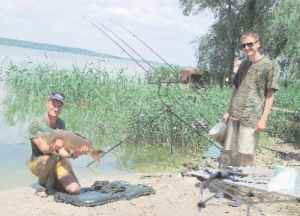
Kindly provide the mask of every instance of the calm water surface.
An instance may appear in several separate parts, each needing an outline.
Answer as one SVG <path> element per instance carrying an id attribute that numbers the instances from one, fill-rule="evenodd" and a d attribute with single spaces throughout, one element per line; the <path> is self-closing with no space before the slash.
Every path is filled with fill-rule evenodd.
<path id="1" fill-rule="evenodd" d="M 39 50 L 9 46 L 0 45 L 0 64 L 4 67 L 8 66 L 12 62 L 17 64 L 23 62 L 30 62 L 33 64 L 46 63 L 53 64 L 57 65 L 58 69 L 62 68 L 69 69 L 76 65 L 80 68 L 82 68 L 86 65 L 90 65 L 91 67 L 101 60 L 101 65 L 108 71 L 115 71 L 116 74 L 120 68 L 126 69 L 123 73 L 130 76 L 138 75 L 139 76 L 144 76 L 145 74 L 144 68 L 147 70 L 151 67 L 146 63 L 138 62 L 144 69 L 143 69 L 134 61 L 129 61 L 121 60 L 110 58 L 101 58 L 93 56 L 82 55 L 66 53 Z"/>
<path id="2" fill-rule="evenodd" d="M 25 161 L 30 157 L 31 153 L 30 143 L 28 137 L 28 122 L 21 126 L 17 123 L 12 126 L 7 124 L 5 120 L 5 108 L 2 103 L 6 93 L 0 83 L 0 145 L 1 149 L 0 154 L 0 190 L 24 186 L 34 187 L 37 182 L 37 177 L 32 174 L 25 165 Z M 85 64 L 97 61 L 100 59 L 99 58 L 88 56 L 63 53 L 45 51 L 7 46 L 0 45 L 0 62 L 2 70 L 9 66 L 10 62 L 17 64 L 24 62 L 32 62 L 32 64 L 47 63 L 55 64 L 59 67 L 68 69 L 73 67 L 74 63 L 79 67 L 84 67 Z M 121 172 L 129 172 L 127 171 L 118 169 L 114 158 L 107 154 L 99 165 L 95 163 L 88 168 L 85 166 L 92 161 L 91 155 L 85 155 L 75 160 L 70 159 L 78 179 L 86 178 L 90 175 L 97 175 L 100 177 L 106 175 L 115 175 Z M 139 67 L 134 61 L 128 61 L 126 62 L 113 59 L 103 59 L 107 69 L 116 69 L 128 67 L 124 74 L 131 75 L 145 75 L 144 70 Z M 142 65 L 148 70 L 147 64 Z"/>

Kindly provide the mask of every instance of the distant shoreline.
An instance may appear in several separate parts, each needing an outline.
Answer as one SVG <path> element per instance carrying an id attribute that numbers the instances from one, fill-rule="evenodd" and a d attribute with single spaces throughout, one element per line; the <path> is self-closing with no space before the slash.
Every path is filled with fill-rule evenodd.
<path id="1" fill-rule="evenodd" d="M 20 40 L 5 38 L 0 37 L 0 44 L 2 45 L 18 47 L 34 49 L 39 50 L 50 51 L 75 54 L 93 56 L 105 58 L 111 58 L 119 60 L 133 61 L 133 59 L 129 58 L 125 58 L 117 56 L 102 53 L 96 52 L 90 50 L 78 48 L 70 47 L 66 46 L 62 46 L 50 44 L 33 42 L 22 40 Z M 155 64 L 164 64 L 159 62 L 148 61 L 148 63 Z M 138 59 L 134 59 L 139 62 L 143 62 L 145 61 Z"/>

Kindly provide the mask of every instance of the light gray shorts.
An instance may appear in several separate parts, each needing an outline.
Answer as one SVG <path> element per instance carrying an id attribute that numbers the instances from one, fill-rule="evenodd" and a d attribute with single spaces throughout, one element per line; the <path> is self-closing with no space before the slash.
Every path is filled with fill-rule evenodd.
<path id="1" fill-rule="evenodd" d="M 242 123 L 241 122 L 230 119 L 228 119 L 227 124 L 227 128 L 225 140 L 224 145 L 224 150 L 238 152 L 244 154 L 254 154 L 257 146 L 260 132 L 254 131 L 254 128 L 249 127 Z"/>
<path id="2" fill-rule="evenodd" d="M 235 121 L 229 118 L 227 122 L 227 127 L 225 136 L 225 140 L 222 153 L 220 159 L 220 167 L 229 166 L 241 167 L 244 166 L 253 166 L 254 155 L 256 148 L 258 144 L 258 140 L 260 132 L 255 132 L 253 128 L 249 127 L 238 121 Z"/>

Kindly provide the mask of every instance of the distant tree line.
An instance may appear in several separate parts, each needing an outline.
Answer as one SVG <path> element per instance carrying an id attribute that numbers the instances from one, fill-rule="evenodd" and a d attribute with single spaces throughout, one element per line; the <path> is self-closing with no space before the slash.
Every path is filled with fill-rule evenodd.
<path id="1" fill-rule="evenodd" d="M 233 58 L 236 53 L 244 58 L 243 53 L 239 46 L 240 42 L 240 37 L 247 31 L 257 31 L 260 35 L 260 40 L 262 44 L 261 52 L 278 63 L 278 67 L 282 74 L 285 74 L 288 80 L 299 80 L 300 76 L 300 27 L 299 23 L 300 17 L 300 0 L 238 0 L 179 0 L 184 15 L 188 16 L 197 14 L 205 11 L 209 11 L 213 13 L 215 17 L 215 23 L 211 25 L 209 30 L 205 35 L 201 35 L 194 39 L 195 55 L 197 59 L 199 69 L 203 71 L 209 71 L 213 80 L 221 85 L 225 84 L 225 79 L 231 74 L 233 67 Z"/>
<path id="2" fill-rule="evenodd" d="M 42 50 L 69 53 L 77 54 L 94 56 L 106 58 L 122 59 L 127 60 L 132 60 L 128 58 L 124 58 L 116 56 L 101 53 L 92 51 L 90 50 L 65 46 L 61 46 L 50 44 L 41 43 L 25 41 L 23 40 L 10 39 L 6 38 L 1 38 L 0 36 L 0 44 L 8 46 L 13 46 L 27 48 Z"/>

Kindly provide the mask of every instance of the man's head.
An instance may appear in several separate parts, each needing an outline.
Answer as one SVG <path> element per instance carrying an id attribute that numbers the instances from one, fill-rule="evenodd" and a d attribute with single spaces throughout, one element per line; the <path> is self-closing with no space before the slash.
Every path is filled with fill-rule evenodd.
<path id="1" fill-rule="evenodd" d="M 53 117 L 58 117 L 58 116 L 61 112 L 63 108 L 65 101 L 65 97 L 63 93 L 59 92 L 53 92 L 48 99 L 46 103 L 47 110 L 48 114 L 49 115 Z"/>
<path id="2" fill-rule="evenodd" d="M 256 56 L 254 55 L 258 52 L 259 54 L 259 50 L 258 50 L 260 46 L 259 35 L 256 33 L 252 31 L 248 32 L 246 32 L 241 38 L 241 47 L 247 56 L 251 57 L 252 56 Z"/>

